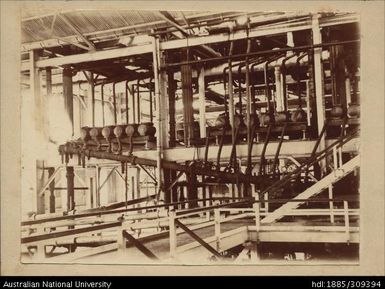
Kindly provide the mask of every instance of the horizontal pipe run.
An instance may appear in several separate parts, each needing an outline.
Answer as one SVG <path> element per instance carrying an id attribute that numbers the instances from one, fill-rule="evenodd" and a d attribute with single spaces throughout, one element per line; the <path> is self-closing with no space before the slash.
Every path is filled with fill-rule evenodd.
<path id="1" fill-rule="evenodd" d="M 59 148 L 59 152 L 62 154 L 68 154 L 81 155 L 83 154 L 89 157 L 93 157 L 99 159 L 107 159 L 120 162 L 125 162 L 129 163 L 133 165 L 143 165 L 148 166 L 157 167 L 157 161 L 149 159 L 137 157 L 132 155 L 119 155 L 111 153 L 90 150 L 73 147 L 66 145 L 61 145 Z M 261 181 L 261 177 L 255 176 L 248 176 L 242 173 L 231 173 L 208 169 L 201 168 L 201 174 L 202 174 L 216 178 L 223 179 L 230 181 L 237 182 L 248 182 L 256 184 Z M 170 162 L 162 159 L 161 163 L 163 168 L 168 169 L 190 173 L 192 172 L 192 166 L 181 165 L 174 162 Z"/>
<path id="2" fill-rule="evenodd" d="M 274 50 L 268 50 L 253 52 L 249 53 L 237 54 L 226 56 L 210 58 L 203 59 L 190 61 L 186 62 L 173 63 L 165 64 L 161 66 L 161 70 L 164 70 L 168 68 L 175 68 L 180 66 L 189 64 L 190 65 L 205 63 L 215 61 L 227 60 L 232 59 L 242 59 L 248 57 L 262 55 L 276 54 L 279 53 L 291 51 L 301 51 L 318 48 L 331 46 L 348 44 L 355 43 L 359 43 L 361 40 L 346 40 L 348 41 L 343 41 L 328 43 L 324 43 L 313 45 L 306 45 L 295 47 L 290 47 L 282 48 Z"/>

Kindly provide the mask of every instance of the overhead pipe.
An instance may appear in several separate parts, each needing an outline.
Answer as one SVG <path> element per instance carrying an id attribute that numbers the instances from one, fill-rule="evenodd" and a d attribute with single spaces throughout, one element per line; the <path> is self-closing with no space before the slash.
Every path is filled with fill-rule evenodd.
<path id="1" fill-rule="evenodd" d="M 67 155 L 74 155 L 83 154 L 88 157 L 93 157 L 99 159 L 106 159 L 114 161 L 131 163 L 133 165 L 141 165 L 155 167 L 159 168 L 159 158 L 155 160 L 137 157 L 133 155 L 120 155 L 106 152 L 80 148 L 67 143 L 68 144 L 59 146 L 59 150 L 60 154 Z M 210 169 L 212 168 L 199 168 L 202 174 L 212 177 L 226 180 L 235 182 L 238 181 L 245 182 L 249 180 L 248 176 L 240 172 L 235 173 L 231 173 L 215 170 Z M 177 163 L 164 160 L 161 160 L 161 166 L 162 168 L 190 173 L 192 166 L 182 165 Z M 260 182 L 261 178 L 254 176 L 250 177 L 250 182 L 255 184 Z"/>
<path id="2" fill-rule="evenodd" d="M 307 54 L 306 52 L 301 55 L 297 57 L 296 64 L 297 80 L 297 84 L 298 104 L 298 108 L 292 115 L 292 121 L 295 122 L 300 122 L 304 121 L 306 117 L 306 113 L 305 112 L 302 108 L 301 99 L 301 86 L 300 67 L 300 63 L 301 59 L 308 55 Z"/>
<path id="3" fill-rule="evenodd" d="M 182 66 L 180 65 L 188 64 L 192 65 L 206 63 L 216 61 L 227 60 L 242 59 L 248 56 L 255 56 L 268 55 L 280 53 L 285 53 L 289 51 L 303 51 L 311 49 L 347 44 L 358 43 L 361 41 L 359 40 L 346 40 L 348 41 L 331 42 L 327 43 L 323 43 L 312 45 L 306 45 L 295 47 L 289 47 L 281 48 L 274 50 L 269 49 L 269 50 L 260 51 L 252 52 L 248 54 L 234 54 L 227 56 L 215 57 L 189 61 L 190 62 L 185 62 L 171 63 L 162 65 L 161 70 L 177 67 Z"/>
<path id="4" fill-rule="evenodd" d="M 252 133 L 251 112 L 251 107 L 252 109 L 251 101 L 250 80 L 250 74 L 249 59 L 247 56 L 246 58 L 245 64 L 246 66 L 245 84 L 246 88 L 246 112 L 247 134 L 247 141 L 248 147 L 251 147 L 252 139 Z M 251 152 L 248 151 L 247 162 L 247 173 L 249 174 L 251 171 Z M 251 40 L 252 39 L 248 38 L 247 43 L 247 54 L 251 53 L 250 52 L 251 46 Z M 248 195 L 248 191 L 249 187 L 248 182 L 246 187 L 245 185 L 245 194 Z M 248 25 L 247 34 L 249 34 L 249 24 L 250 26 L 249 22 Z"/>
<path id="5" fill-rule="evenodd" d="M 229 58 L 228 61 L 228 70 L 229 68 L 228 75 L 228 84 L 227 86 L 229 102 L 229 109 L 228 113 L 226 109 L 227 105 L 226 92 L 225 95 L 225 122 L 230 123 L 232 131 L 232 136 L 234 139 L 234 116 L 235 112 L 234 109 L 233 88 L 232 62 L 230 57 Z M 231 56 L 233 52 L 234 44 L 233 40 L 230 42 L 229 55 L 230 56 Z M 226 75 L 226 67 L 224 70 L 224 85 L 226 81 L 225 73 Z M 226 84 L 225 86 L 225 92 L 226 90 Z"/>
<path id="6" fill-rule="evenodd" d="M 101 87 L 101 93 L 102 109 L 102 124 L 104 128 L 105 125 L 105 117 L 104 102 L 104 84 L 102 84 Z"/>
<path id="7" fill-rule="evenodd" d="M 137 104 L 137 122 L 139 125 L 141 117 L 140 112 L 140 79 L 138 79 L 137 82 L 137 102 L 136 100 Z"/>
<path id="8" fill-rule="evenodd" d="M 129 124 L 129 116 L 128 112 L 129 108 L 128 101 L 128 84 L 129 80 L 128 79 L 125 83 L 125 98 L 126 114 L 126 124 Z"/>
<path id="9" fill-rule="evenodd" d="M 150 122 L 153 123 L 153 107 L 152 90 L 152 82 L 153 78 L 150 78 L 149 83 L 149 94 L 150 110 Z"/>
<path id="10" fill-rule="evenodd" d="M 294 53 L 288 56 L 283 59 L 281 65 L 282 81 L 282 85 L 283 91 L 282 89 L 282 94 L 284 106 L 284 111 L 287 115 L 288 111 L 288 101 L 286 83 L 286 77 L 287 71 L 286 62 L 290 59 L 296 56 L 298 54 L 294 54 Z"/>
<path id="11" fill-rule="evenodd" d="M 114 115 L 114 124 L 117 125 L 117 114 L 116 99 L 116 93 L 115 88 L 116 82 L 114 82 L 113 85 L 113 99 Z"/>
<path id="12" fill-rule="evenodd" d="M 266 125 L 266 124 L 274 122 L 274 109 L 272 108 L 271 99 L 270 100 L 271 95 L 269 79 L 268 74 L 268 65 L 274 61 L 276 61 L 272 59 L 268 60 L 267 60 L 264 65 L 264 70 L 265 90 L 265 95 L 267 102 L 267 111 L 263 120 L 263 124 Z"/>

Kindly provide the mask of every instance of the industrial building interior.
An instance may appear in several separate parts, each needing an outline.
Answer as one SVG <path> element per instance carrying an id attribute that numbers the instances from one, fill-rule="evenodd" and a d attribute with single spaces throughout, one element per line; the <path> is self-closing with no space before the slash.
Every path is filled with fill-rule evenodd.
<path id="1" fill-rule="evenodd" d="M 22 11 L 21 76 L 22 116 L 22 187 L 21 260 L 25 263 L 138 264 L 274 264 L 330 262 L 359 262 L 360 91 L 360 23 L 357 13 L 333 12 L 322 13 L 278 12 L 230 12 L 73 9 L 58 11 L 40 9 Z"/>

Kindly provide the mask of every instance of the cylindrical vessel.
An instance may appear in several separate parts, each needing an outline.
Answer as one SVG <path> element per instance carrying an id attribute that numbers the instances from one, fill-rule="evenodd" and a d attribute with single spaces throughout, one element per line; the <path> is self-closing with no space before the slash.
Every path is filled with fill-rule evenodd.
<path id="1" fill-rule="evenodd" d="M 156 131 L 155 126 L 154 128 L 153 123 L 149 122 L 145 123 L 143 123 L 138 126 L 138 129 L 137 129 L 140 136 L 154 136 Z"/>
<path id="2" fill-rule="evenodd" d="M 91 136 L 90 135 L 91 128 L 89 127 L 82 127 L 80 130 L 80 138 L 84 141 L 88 140 Z"/>
<path id="3" fill-rule="evenodd" d="M 116 138 L 120 138 L 126 136 L 126 131 L 125 133 L 126 125 L 118 125 L 114 128 L 113 132 Z"/>
<path id="4" fill-rule="evenodd" d="M 260 116 L 260 122 L 261 126 L 266 126 L 270 124 L 271 122 L 272 124 L 272 120 L 268 112 L 266 113 L 262 113 Z"/>
<path id="5" fill-rule="evenodd" d="M 286 122 L 289 120 L 289 116 L 288 113 L 284 112 L 277 112 L 276 114 L 275 112 L 274 119 L 275 117 L 275 122 L 278 124 Z"/>
<path id="6" fill-rule="evenodd" d="M 94 127 L 92 129 L 91 127 L 90 133 L 89 131 L 91 137 L 95 139 L 95 138 L 102 137 L 102 128 Z"/>
<path id="7" fill-rule="evenodd" d="M 305 122 L 307 119 L 307 115 L 305 111 L 301 108 L 298 108 L 297 110 L 292 113 L 291 118 L 292 122 Z"/>
<path id="8" fill-rule="evenodd" d="M 251 127 L 258 127 L 260 126 L 260 122 L 259 117 L 257 114 L 251 114 L 250 119 L 250 123 Z"/>
<path id="9" fill-rule="evenodd" d="M 129 136 L 133 136 L 137 134 L 137 129 L 138 125 L 136 124 L 128 124 L 125 128 L 126 135 Z"/>
<path id="10" fill-rule="evenodd" d="M 222 114 L 218 116 L 215 122 L 215 126 L 218 128 L 223 128 L 226 122 L 226 119 L 225 114 Z"/>
<path id="11" fill-rule="evenodd" d="M 338 119 L 343 117 L 343 109 L 341 105 L 336 105 L 331 109 L 330 114 L 331 118 Z"/>
<path id="12" fill-rule="evenodd" d="M 114 135 L 114 130 L 115 126 L 105 126 L 102 130 L 102 134 L 104 138 L 108 139 L 113 137 Z"/>
<path id="13" fill-rule="evenodd" d="M 360 105 L 358 104 L 350 104 L 348 108 L 347 113 L 350 119 L 351 118 L 359 118 L 360 116 Z"/>

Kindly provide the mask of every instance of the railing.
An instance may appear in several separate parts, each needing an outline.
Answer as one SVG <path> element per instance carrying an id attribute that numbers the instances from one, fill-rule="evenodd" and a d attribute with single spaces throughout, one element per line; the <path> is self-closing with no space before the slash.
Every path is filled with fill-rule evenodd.
<path id="1" fill-rule="evenodd" d="M 215 247 L 212 247 L 207 240 L 213 239 L 209 237 L 204 240 L 196 234 L 193 238 L 215 256 L 221 258 L 221 240 L 223 237 L 221 230 L 221 224 L 238 219 L 250 218 L 254 219 L 256 232 L 259 233 L 261 229 L 269 227 L 273 229 L 272 225 L 261 224 L 261 218 L 270 214 L 268 204 L 285 203 L 289 202 L 326 203 L 333 204 L 327 209 L 295 209 L 285 212 L 284 216 L 329 216 L 330 223 L 334 225 L 336 216 L 343 216 L 343 222 L 342 226 L 329 226 L 328 229 L 339 232 L 344 232 L 346 236 L 345 240 L 349 243 L 351 231 L 350 217 L 355 216 L 359 216 L 359 209 L 349 209 L 348 202 L 358 202 L 354 199 L 304 199 L 292 200 L 294 199 L 280 199 L 270 200 L 264 199 L 260 200 L 257 193 L 252 208 L 219 208 L 213 209 L 214 213 L 214 233 Z M 169 216 L 169 228 L 170 256 L 175 258 L 178 254 L 177 239 L 176 229 L 181 223 L 178 219 L 192 215 L 193 213 L 177 216 L 173 214 Z M 344 208 L 340 209 L 333 208 L 336 203 L 342 203 Z M 311 228 L 319 229 L 321 226 L 303 226 L 304 230 Z M 226 213 L 231 215 L 223 217 L 220 213 Z M 186 228 L 182 228 L 186 231 Z"/>
<path id="2" fill-rule="evenodd" d="M 343 165 L 342 164 L 342 146 L 347 143 L 359 134 L 359 129 L 347 136 L 341 137 L 323 150 L 315 154 L 303 163 L 292 172 L 288 174 L 280 180 L 260 192 L 263 194 L 267 192 L 272 193 L 276 192 L 293 179 L 297 177 L 303 173 L 307 173 L 310 167 L 324 159 L 331 154 L 338 151 L 339 166 Z M 334 160 L 335 168 L 338 168 L 338 163 L 335 161 Z M 335 160 L 337 159 L 337 155 L 334 153 L 333 155 Z"/>

